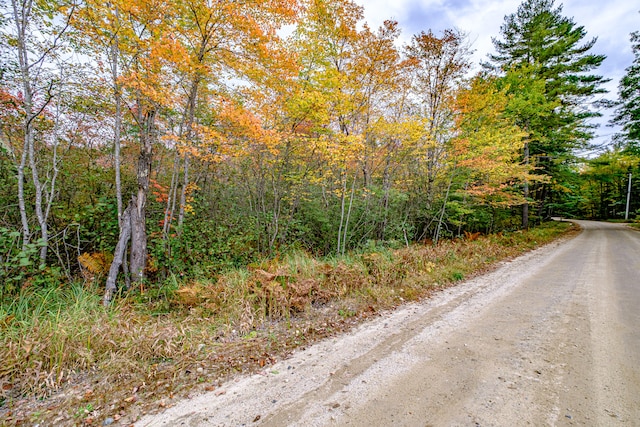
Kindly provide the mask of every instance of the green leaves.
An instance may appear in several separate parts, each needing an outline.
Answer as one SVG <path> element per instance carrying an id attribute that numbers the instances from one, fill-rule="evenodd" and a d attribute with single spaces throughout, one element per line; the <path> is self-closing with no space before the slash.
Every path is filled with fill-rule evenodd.
<path id="1" fill-rule="evenodd" d="M 595 38 L 580 45 L 586 34 L 586 30 L 561 14 L 562 8 L 553 9 L 553 0 L 525 0 L 518 9 L 517 13 L 507 16 L 501 30 L 504 40 L 493 39 L 498 53 L 490 56 L 494 66 L 503 72 L 518 105 L 512 109 L 522 124 L 527 124 L 527 130 L 535 133 L 534 137 L 547 136 L 548 144 L 552 138 L 555 142 L 555 147 L 547 147 L 553 150 L 568 151 L 583 145 L 590 136 L 588 118 L 599 114 L 594 111 L 585 110 L 591 96 L 605 91 L 600 86 L 608 80 L 598 76 L 587 73 L 601 64 L 605 56 L 588 53 L 595 43 Z M 540 151 L 551 151 L 542 146 Z M 539 144 L 545 145 L 545 141 L 539 140 Z M 560 133 L 560 129 L 571 129 Z M 537 138 L 533 138 L 534 146 Z M 531 108 L 526 108 L 527 102 Z"/>
<path id="2" fill-rule="evenodd" d="M 511 98 L 506 110 L 521 128 L 528 133 L 528 152 L 524 156 L 526 162 L 533 161 L 541 172 L 559 181 L 579 149 L 587 147 L 592 135 L 593 125 L 589 124 L 589 119 L 600 115 L 589 104 L 593 95 L 605 92 L 600 86 L 608 80 L 589 72 L 601 64 L 605 56 L 588 53 L 595 43 L 594 39 L 582 43 L 587 31 L 581 26 L 577 26 L 573 19 L 562 16 L 562 7 L 554 8 L 554 0 L 524 0 L 515 13 L 507 16 L 501 30 L 502 39 L 493 39 L 497 53 L 490 56 L 494 70 L 499 70 L 502 75 L 502 82 Z M 543 191 L 534 191 L 536 200 L 544 207 L 552 197 L 562 197 L 564 193 L 543 187 Z M 551 161 L 536 161 L 544 158 Z"/>
<path id="3" fill-rule="evenodd" d="M 21 233 L 2 227 L 0 230 L 0 294 L 12 294 L 19 289 L 27 278 L 38 273 L 38 254 L 39 250 L 44 244 L 41 238 L 36 242 L 21 246 Z"/>
<path id="4" fill-rule="evenodd" d="M 622 126 L 622 131 L 613 138 L 618 144 L 626 150 L 640 156 L 640 32 L 636 31 L 630 35 L 634 57 L 633 64 L 626 69 L 626 73 L 621 80 L 618 87 L 619 92 L 616 113 L 611 123 Z"/>

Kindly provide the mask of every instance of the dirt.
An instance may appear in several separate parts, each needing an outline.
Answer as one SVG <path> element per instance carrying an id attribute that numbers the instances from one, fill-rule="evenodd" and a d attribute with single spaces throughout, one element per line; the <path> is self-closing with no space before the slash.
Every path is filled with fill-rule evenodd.
<path id="1" fill-rule="evenodd" d="M 497 270 L 444 291 L 423 302 L 407 305 L 363 324 L 344 336 L 326 339 L 252 375 L 242 376 L 208 393 L 179 402 L 162 413 L 141 418 L 136 426 L 259 426 L 391 425 L 398 426 L 638 425 L 640 418 L 640 288 L 640 234 L 620 225 L 579 222 L 586 230 L 573 240 L 557 242 L 502 264 Z"/>

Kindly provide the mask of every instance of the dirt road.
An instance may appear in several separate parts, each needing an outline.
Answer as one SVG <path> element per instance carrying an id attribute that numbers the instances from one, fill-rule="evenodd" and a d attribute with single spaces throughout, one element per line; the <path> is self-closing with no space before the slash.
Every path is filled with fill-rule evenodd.
<path id="1" fill-rule="evenodd" d="M 365 324 L 352 333 L 320 343 L 273 366 L 258 375 L 242 378 L 210 393 L 185 401 L 161 414 L 140 419 L 137 426 L 322 426 L 329 425 L 370 426 L 554 426 L 575 425 L 598 426 L 619 425 L 640 426 L 640 233 L 614 224 L 579 222 L 586 229 L 574 239 L 553 244 L 502 265 L 498 270 L 450 289 L 421 304 L 410 305 Z"/>

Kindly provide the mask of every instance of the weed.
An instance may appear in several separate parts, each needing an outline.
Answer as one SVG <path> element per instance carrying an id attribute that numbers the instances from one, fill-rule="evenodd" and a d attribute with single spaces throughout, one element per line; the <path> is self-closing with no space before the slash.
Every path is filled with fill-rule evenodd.
<path id="1" fill-rule="evenodd" d="M 243 340 L 244 339 L 248 340 L 255 339 L 258 335 L 257 331 L 254 330 L 249 333 L 243 336 Z"/>
<path id="2" fill-rule="evenodd" d="M 78 408 L 74 415 L 75 418 L 84 418 L 94 410 L 94 408 L 92 404 L 88 404 L 79 408 Z"/>
<path id="3" fill-rule="evenodd" d="M 338 311 L 338 315 L 344 318 L 347 318 L 355 316 L 357 313 L 353 310 L 345 309 L 341 309 L 339 310 Z"/>
<path id="4" fill-rule="evenodd" d="M 452 280 L 455 281 L 459 281 L 463 280 L 464 276 L 464 275 L 462 272 L 458 271 L 454 271 L 452 275 Z"/>

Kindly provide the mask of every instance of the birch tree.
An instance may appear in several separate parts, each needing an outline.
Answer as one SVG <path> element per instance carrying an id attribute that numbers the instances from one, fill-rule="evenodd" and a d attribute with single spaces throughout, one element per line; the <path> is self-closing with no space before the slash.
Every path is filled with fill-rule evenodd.
<path id="1" fill-rule="evenodd" d="M 40 263 L 46 263 L 49 241 L 49 227 L 48 220 L 49 208 L 55 193 L 55 179 L 50 182 L 52 186 L 48 191 L 41 175 L 42 171 L 38 156 L 38 142 L 44 143 L 38 126 L 42 126 L 47 109 L 55 100 L 56 95 L 60 90 L 61 83 L 56 75 L 54 61 L 65 45 L 69 26 L 69 21 L 75 10 L 74 3 L 46 2 L 35 2 L 31 0 L 11 0 L 11 32 L 4 34 L 15 55 L 16 73 L 11 81 L 17 84 L 11 89 L 19 94 L 20 106 L 22 113 L 22 142 L 18 172 L 18 199 L 22 230 L 22 240 L 23 250 L 30 243 L 33 236 L 30 228 L 25 190 L 27 174 L 30 174 L 30 181 L 34 188 L 34 211 L 39 229 Z M 55 170 L 57 160 L 54 156 L 54 163 L 51 167 Z"/>

